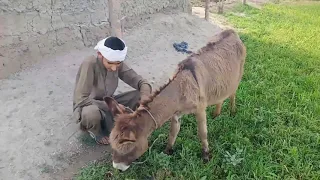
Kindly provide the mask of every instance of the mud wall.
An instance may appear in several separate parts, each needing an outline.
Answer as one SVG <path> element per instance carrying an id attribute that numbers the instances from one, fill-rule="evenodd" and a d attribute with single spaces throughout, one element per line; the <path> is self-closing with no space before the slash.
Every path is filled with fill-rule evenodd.
<path id="1" fill-rule="evenodd" d="M 27 67 L 31 65 L 52 57 L 58 53 L 63 53 L 73 49 L 79 49 L 88 46 L 94 46 L 98 40 L 110 34 L 108 0 L 28 0 L 20 1 L 0 0 L 0 79 Z M 176 9 L 185 12 L 190 12 L 191 8 L 188 0 L 123 0 L 121 8 L 122 15 L 127 17 L 126 21 L 139 20 L 139 17 L 170 9 Z"/>

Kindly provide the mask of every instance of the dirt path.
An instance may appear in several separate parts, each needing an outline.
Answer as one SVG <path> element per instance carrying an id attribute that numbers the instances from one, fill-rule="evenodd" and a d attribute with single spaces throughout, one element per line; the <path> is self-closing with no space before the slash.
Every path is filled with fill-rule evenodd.
<path id="1" fill-rule="evenodd" d="M 71 136 L 79 127 L 70 119 L 72 112 L 72 94 L 75 75 L 83 57 L 95 53 L 92 48 L 79 51 L 73 51 L 68 54 L 56 57 L 34 67 L 23 71 L 16 75 L 0 81 L 0 117 L 1 121 L 0 128 L 0 180 L 16 179 L 14 180 L 56 179 L 71 178 L 78 169 L 90 161 L 109 156 L 109 147 L 95 147 L 86 145 L 79 140 L 79 132 Z M 166 81 L 173 72 L 177 63 L 188 55 L 175 51 L 172 45 L 175 42 L 187 41 L 191 50 L 195 50 L 204 45 L 207 38 L 220 30 L 218 27 L 194 16 L 179 14 L 170 15 L 156 14 L 146 22 L 128 32 L 125 36 L 129 49 L 127 62 L 139 73 L 152 82 L 155 88 Z M 121 92 L 131 89 L 122 83 L 117 92 Z"/>

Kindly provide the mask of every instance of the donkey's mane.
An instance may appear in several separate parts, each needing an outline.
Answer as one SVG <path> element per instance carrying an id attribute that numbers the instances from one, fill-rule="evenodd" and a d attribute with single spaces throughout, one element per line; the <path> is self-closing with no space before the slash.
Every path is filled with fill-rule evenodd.
<path id="1" fill-rule="evenodd" d="M 206 46 L 205 46 L 201 48 L 196 52 L 194 52 L 185 59 L 179 63 L 178 62 L 178 67 L 176 71 L 173 76 L 169 80 L 167 83 L 159 87 L 159 89 L 155 91 L 149 97 L 147 100 L 142 101 L 140 105 L 144 106 L 145 108 L 149 109 L 148 104 L 153 101 L 156 96 L 160 94 L 162 90 L 166 88 L 172 81 L 174 81 L 178 74 L 185 70 L 189 70 L 192 74 L 196 81 L 198 83 L 195 71 L 195 63 L 194 59 L 207 52 L 210 51 L 218 44 L 223 40 L 233 34 L 235 34 L 235 31 L 231 29 L 227 29 L 218 34 L 218 38 L 214 41 L 207 42 Z M 144 109 L 137 109 L 134 113 L 128 116 L 123 116 L 123 119 L 130 118 L 128 117 L 133 118 L 139 116 L 143 110 Z"/>

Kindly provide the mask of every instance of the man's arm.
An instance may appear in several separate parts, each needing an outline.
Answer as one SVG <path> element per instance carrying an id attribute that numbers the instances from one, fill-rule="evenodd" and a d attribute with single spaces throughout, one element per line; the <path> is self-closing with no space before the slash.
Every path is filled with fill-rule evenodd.
<path id="1" fill-rule="evenodd" d="M 89 98 L 93 85 L 94 79 L 94 65 L 89 61 L 84 61 L 81 65 L 78 72 L 76 79 L 76 83 L 74 91 L 74 99 L 73 101 L 74 105 L 73 110 L 77 109 L 76 108 L 85 106 L 90 105 L 92 104 L 92 100 L 93 99 Z"/>
<path id="2" fill-rule="evenodd" d="M 152 90 L 152 88 L 148 81 L 141 76 L 139 75 L 131 68 L 126 64 L 124 63 L 122 63 L 119 70 L 119 78 L 129 85 L 135 89 L 140 91 L 141 95 L 141 99 L 142 99 L 149 96 L 151 94 Z"/>

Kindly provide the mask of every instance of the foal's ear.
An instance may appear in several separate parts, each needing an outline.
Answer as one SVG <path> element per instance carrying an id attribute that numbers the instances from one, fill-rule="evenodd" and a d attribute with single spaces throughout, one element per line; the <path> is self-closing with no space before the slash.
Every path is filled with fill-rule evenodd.
<path id="1" fill-rule="evenodd" d="M 106 96 L 103 98 L 106 103 L 109 110 L 112 114 L 114 116 L 118 115 L 119 114 L 123 114 L 123 110 L 120 106 L 116 100 L 111 97 Z"/>

